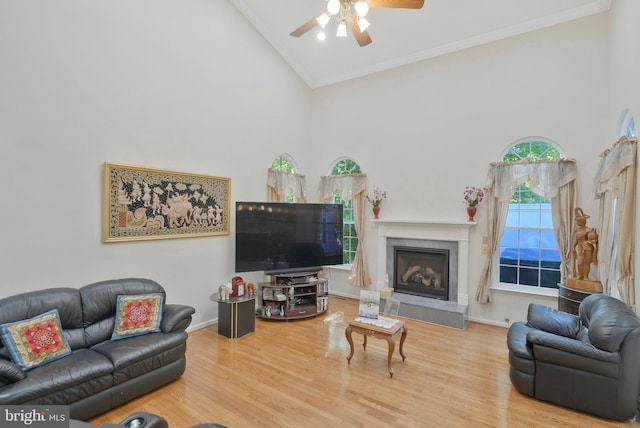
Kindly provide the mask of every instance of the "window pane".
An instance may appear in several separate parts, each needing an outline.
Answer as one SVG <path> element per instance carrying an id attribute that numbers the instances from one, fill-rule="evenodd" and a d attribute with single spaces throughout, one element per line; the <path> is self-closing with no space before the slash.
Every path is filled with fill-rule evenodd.
<path id="1" fill-rule="evenodd" d="M 519 204 L 510 204 L 505 225 L 505 227 L 518 227 L 519 208 Z"/>
<path id="2" fill-rule="evenodd" d="M 552 229 L 553 227 L 551 208 L 551 204 L 549 203 L 544 203 L 546 204 L 541 204 L 541 215 L 540 226 L 543 228 L 548 228 Z"/>
<path id="3" fill-rule="evenodd" d="M 500 282 L 506 283 L 517 284 L 517 267 L 501 267 L 500 272 Z"/>
<path id="4" fill-rule="evenodd" d="M 540 263 L 540 251 L 537 249 L 525 249 L 521 248 L 519 252 L 519 262 L 520 266 L 535 267 L 539 267 Z"/>
<path id="5" fill-rule="evenodd" d="M 538 280 L 538 276 L 539 270 L 537 269 L 521 268 L 520 271 L 520 276 L 519 283 L 523 285 L 538 286 L 539 284 Z"/>
<path id="6" fill-rule="evenodd" d="M 358 241 L 357 237 L 354 236 L 349 239 L 350 244 L 349 246 L 350 250 L 355 252 L 357 248 L 358 242 Z"/>
<path id="7" fill-rule="evenodd" d="M 520 232 L 520 248 L 540 248 L 540 230 L 532 230 L 522 229 L 518 232 Z"/>
<path id="8" fill-rule="evenodd" d="M 521 204 L 520 219 L 520 227 L 533 228 L 540 228 L 540 204 Z"/>
<path id="9" fill-rule="evenodd" d="M 635 125 L 634 119 L 632 118 L 631 118 L 628 129 L 626 135 L 627 137 L 631 138 L 636 136 Z"/>
<path id="10" fill-rule="evenodd" d="M 518 230 L 516 229 L 505 229 L 503 235 L 500 245 L 506 247 L 517 247 L 518 245 Z"/>
<path id="11" fill-rule="evenodd" d="M 552 230 L 541 230 L 541 242 L 540 247 L 546 249 L 556 249 L 557 247 L 557 243 L 556 239 L 555 234 Z"/>
<path id="12" fill-rule="evenodd" d="M 558 250 L 540 250 L 541 258 L 541 267 L 545 268 L 558 269 L 559 271 L 560 265 L 560 258 Z"/>
<path id="13" fill-rule="evenodd" d="M 540 286 L 547 288 L 558 288 L 558 283 L 560 283 L 561 277 L 559 270 L 555 271 L 549 270 L 541 270 L 541 281 Z"/>
<path id="14" fill-rule="evenodd" d="M 518 248 L 501 248 L 500 265 L 512 265 L 517 266 L 519 262 Z"/>

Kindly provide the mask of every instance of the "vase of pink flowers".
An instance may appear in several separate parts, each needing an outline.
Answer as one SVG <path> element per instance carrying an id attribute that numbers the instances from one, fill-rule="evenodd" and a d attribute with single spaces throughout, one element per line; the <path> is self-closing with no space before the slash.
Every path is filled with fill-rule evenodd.
<path id="1" fill-rule="evenodd" d="M 382 190 L 375 185 L 372 193 L 366 195 L 365 197 L 366 201 L 372 204 L 372 208 L 374 215 L 374 219 L 379 219 L 380 205 L 383 200 L 387 198 L 387 192 Z"/>
<path id="2" fill-rule="evenodd" d="M 474 217 L 477 211 L 477 207 L 484 199 L 488 191 L 489 190 L 485 187 L 480 188 L 471 186 L 466 186 L 464 193 L 464 201 L 467 205 L 468 221 L 471 222 L 475 221 Z"/>

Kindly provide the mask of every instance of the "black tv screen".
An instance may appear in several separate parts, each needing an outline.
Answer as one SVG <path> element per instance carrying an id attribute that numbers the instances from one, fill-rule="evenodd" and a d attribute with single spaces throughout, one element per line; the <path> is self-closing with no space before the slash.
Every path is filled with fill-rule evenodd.
<path id="1" fill-rule="evenodd" d="M 235 272 L 265 271 L 270 274 L 278 273 L 320 270 L 322 266 L 343 264 L 343 206 L 338 204 L 236 202 L 236 239 Z"/>

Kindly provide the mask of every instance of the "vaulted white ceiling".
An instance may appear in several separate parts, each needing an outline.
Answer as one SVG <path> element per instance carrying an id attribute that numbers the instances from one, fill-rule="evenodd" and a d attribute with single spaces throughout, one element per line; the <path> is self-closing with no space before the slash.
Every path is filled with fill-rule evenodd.
<path id="1" fill-rule="evenodd" d="M 335 38 L 337 24 L 334 19 L 325 30 L 327 37 L 323 42 L 316 38 L 319 26 L 298 38 L 289 36 L 290 32 L 326 10 L 326 0 L 230 0 L 236 7 L 280 54 L 311 88 L 320 87 L 498 40 L 609 10 L 611 0 L 426 0 L 423 9 L 371 9 L 366 17 L 371 24 L 367 31 L 374 42 L 370 45 L 360 48 L 350 31 L 348 38 Z"/>

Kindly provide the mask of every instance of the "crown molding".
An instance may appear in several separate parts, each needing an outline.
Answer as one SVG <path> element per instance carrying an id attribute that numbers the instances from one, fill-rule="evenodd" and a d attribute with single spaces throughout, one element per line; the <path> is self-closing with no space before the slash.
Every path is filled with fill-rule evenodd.
<path id="1" fill-rule="evenodd" d="M 315 89 L 339 83 L 407 65 L 490 43 L 586 17 L 608 11 L 612 0 L 594 0 L 589 3 L 578 7 L 486 33 L 421 51 L 388 61 L 381 62 L 340 74 L 336 74 L 317 79 L 313 79 L 303 65 L 298 62 L 294 54 L 283 45 L 264 22 L 247 5 L 244 0 L 231 0 L 232 4 L 236 7 L 309 87 Z"/>

